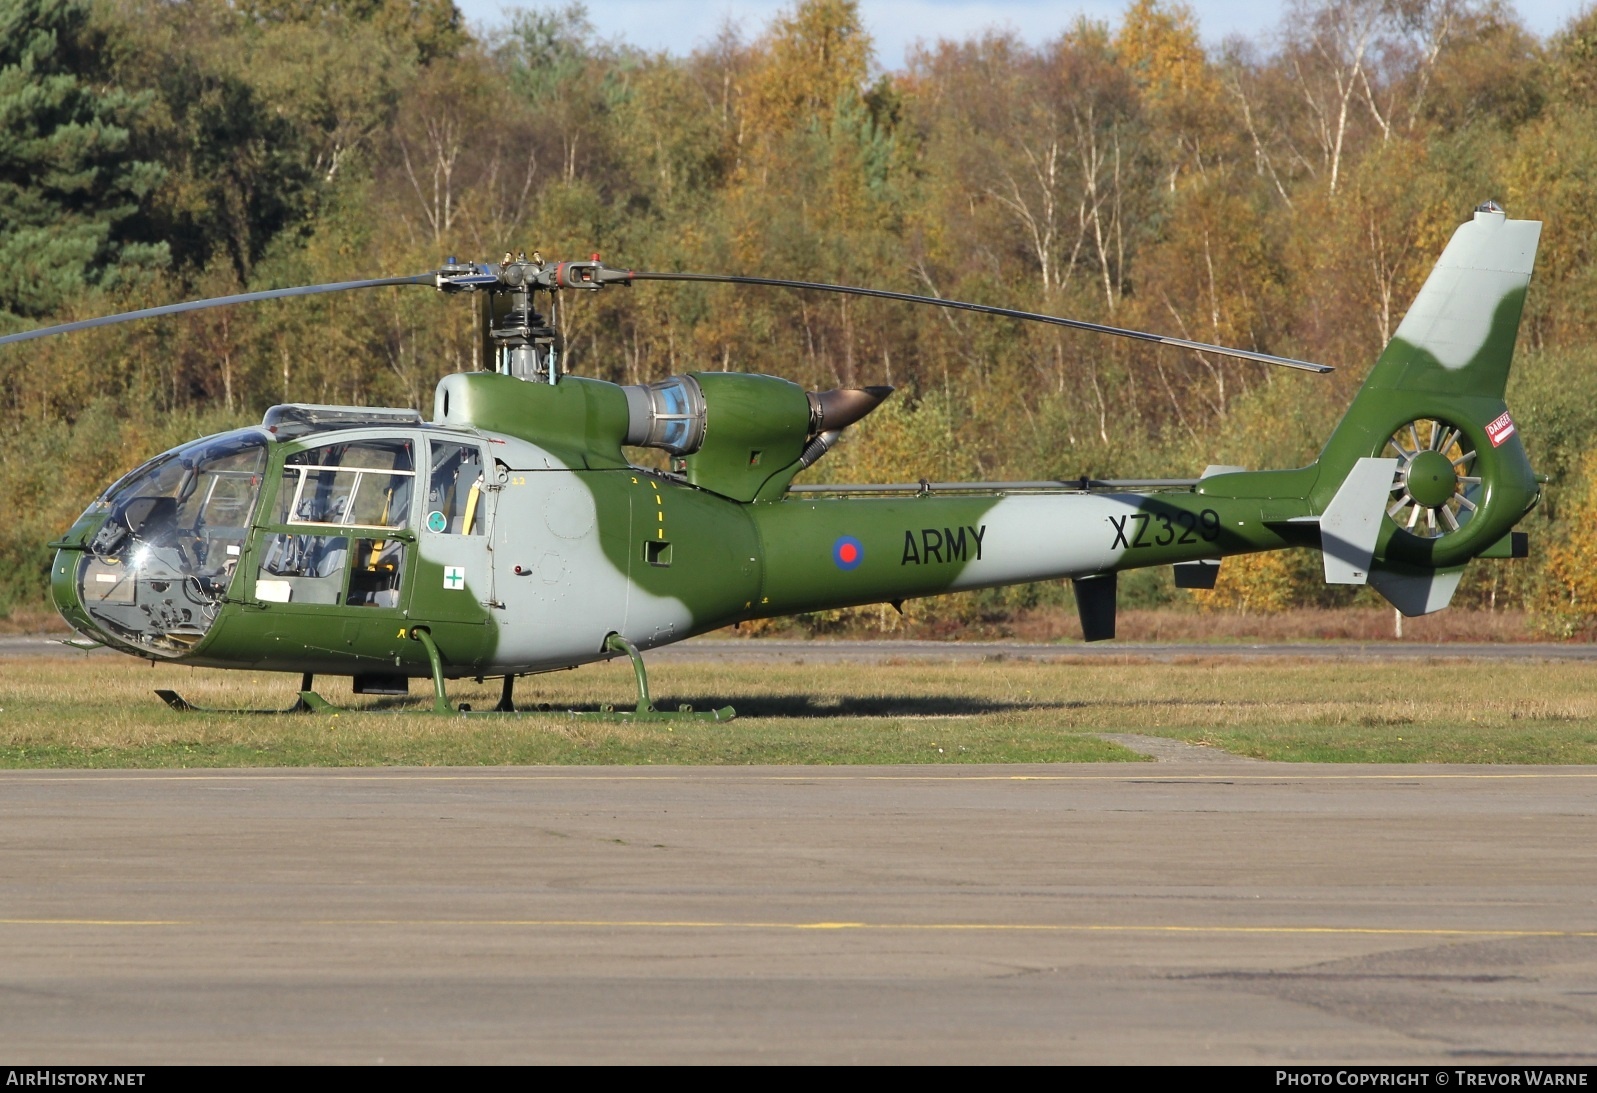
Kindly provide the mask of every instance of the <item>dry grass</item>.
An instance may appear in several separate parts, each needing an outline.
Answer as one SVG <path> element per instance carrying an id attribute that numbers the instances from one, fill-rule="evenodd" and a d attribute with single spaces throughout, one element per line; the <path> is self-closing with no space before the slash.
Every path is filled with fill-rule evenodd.
<path id="1" fill-rule="evenodd" d="M 1117 638 L 1124 641 L 1275 642 L 1332 640 L 1374 642 L 1399 640 L 1412 643 L 1511 642 L 1546 641 L 1546 633 L 1537 630 L 1527 612 L 1442 611 L 1432 615 L 1402 620 L 1402 638 L 1394 636 L 1395 612 L 1384 608 L 1332 609 L 1302 609 L 1264 614 L 1130 610 L 1119 613 Z M 1072 612 L 1053 611 L 1023 616 L 1011 624 L 1018 638 L 1031 642 L 1079 638 L 1079 626 Z"/>
<path id="2" fill-rule="evenodd" d="M 104 654 L 8 660 L 0 684 L 0 766 L 455 765 L 550 763 L 818 763 L 1086 761 L 1136 758 L 1090 734 L 1127 732 L 1183 739 L 1257 757 L 1325 761 L 1597 763 L 1597 665 L 1559 662 L 1236 660 L 1195 655 L 1172 663 L 1062 656 L 1054 661 L 908 662 L 854 666 L 671 663 L 653 671 L 656 701 L 660 708 L 737 706 L 739 718 L 728 724 L 694 722 L 622 724 L 573 720 L 563 710 L 626 702 L 631 670 L 619 662 L 521 681 L 517 697 L 523 707 L 546 702 L 556 712 L 522 717 L 436 717 L 418 712 L 418 705 L 357 700 L 328 681 L 326 698 L 355 707 L 336 716 L 173 713 L 152 695 L 154 687 L 174 688 L 198 705 L 229 708 L 287 707 L 298 677 L 149 666 Z M 451 685 L 451 698 L 484 710 L 497 700 L 497 683 Z"/>
<path id="3" fill-rule="evenodd" d="M 1117 617 L 1118 637 L 1122 641 L 1191 642 L 1283 642 L 1337 640 L 1369 642 L 1400 641 L 1419 643 L 1458 642 L 1531 642 L 1548 640 L 1548 633 L 1529 612 L 1451 610 L 1402 621 L 1402 635 L 1396 635 L 1396 613 L 1388 608 L 1304 609 L 1270 613 L 1243 613 L 1224 611 L 1122 609 Z M 854 609 L 826 628 L 827 635 L 852 639 L 1015 640 L 1043 643 L 1080 640 L 1081 632 L 1074 608 L 1042 607 L 983 621 L 921 613 L 920 601 L 909 601 L 902 617 L 885 605 Z M 799 619 L 776 619 L 756 624 L 760 636 L 803 638 L 811 635 Z"/>
<path id="4" fill-rule="evenodd" d="M 1345 609 L 1300 609 L 1267 614 L 1184 610 L 1123 609 L 1118 616 L 1118 638 L 1128 641 L 1302 641 L 1329 640 L 1394 641 L 1394 612 L 1385 608 L 1349 608 Z M 899 616 L 888 607 L 858 609 L 839 633 L 855 640 L 963 637 L 986 640 L 1006 638 L 1037 642 L 1080 640 L 1080 627 L 1073 609 L 1053 607 L 1019 612 L 1009 619 L 978 623 L 927 622 L 916 618 L 916 601 L 908 603 L 908 616 Z M 1403 621 L 1403 640 L 1415 642 L 1520 642 L 1548 640 L 1529 612 L 1451 610 Z M 0 635 L 53 634 L 65 630 L 59 616 L 47 608 L 18 608 L 0 619 Z M 795 620 L 767 620 L 761 631 L 774 636 L 806 637 L 809 633 Z"/>

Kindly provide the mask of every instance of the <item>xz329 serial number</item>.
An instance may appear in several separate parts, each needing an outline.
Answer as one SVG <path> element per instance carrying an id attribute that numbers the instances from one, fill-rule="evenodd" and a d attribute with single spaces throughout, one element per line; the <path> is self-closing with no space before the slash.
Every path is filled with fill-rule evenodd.
<path id="1" fill-rule="evenodd" d="M 1122 517 L 1110 517 L 1109 521 L 1116 535 L 1111 548 L 1131 548 L 1193 544 L 1199 542 L 1213 542 L 1219 537 L 1220 517 L 1214 510 L 1205 509 L 1198 513 L 1182 510 L 1171 513 L 1132 513 Z"/>

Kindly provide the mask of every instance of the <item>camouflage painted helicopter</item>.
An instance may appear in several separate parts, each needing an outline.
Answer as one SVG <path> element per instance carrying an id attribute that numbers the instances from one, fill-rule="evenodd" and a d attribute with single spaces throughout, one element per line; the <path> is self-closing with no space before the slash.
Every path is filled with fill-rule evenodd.
<path id="1" fill-rule="evenodd" d="M 1503 400 L 1505 384 L 1541 229 L 1486 202 L 1457 231 L 1316 463 L 1290 471 L 1214 467 L 1193 479 L 794 487 L 792 480 L 892 391 L 884 386 L 813 393 L 770 375 L 702 372 L 626 387 L 565 372 L 556 334 L 534 307 L 536 295 L 658 280 L 712 280 L 853 293 L 1023 318 L 1320 371 L 1320 365 L 1025 312 L 867 289 L 746 277 L 619 270 L 595 261 L 551 263 L 508 256 L 497 267 L 456 263 L 413 277 L 310 286 L 171 305 L 0 338 L 0 344 L 105 323 L 269 298 L 407 283 L 477 295 L 484 312 L 484 370 L 446 376 L 438 385 L 430 422 L 416 410 L 285 404 L 271 408 L 260 425 L 194 441 L 149 461 L 110 486 L 56 543 L 51 592 L 59 612 L 86 640 L 154 661 L 304 673 L 297 708 L 329 708 L 311 689 L 314 674 L 350 676 L 357 694 L 406 694 L 409 678 L 431 678 L 437 712 L 447 712 L 446 679 L 503 676 L 501 711 L 511 711 L 516 677 L 628 654 L 638 674 L 637 717 L 655 714 L 639 652 L 745 620 L 1045 579 L 1073 579 L 1085 639 L 1113 637 L 1118 571 L 1171 564 L 1181 587 L 1212 587 L 1222 557 L 1299 545 L 1321 550 L 1327 582 L 1371 585 L 1408 616 L 1446 607 L 1469 559 L 1525 555 L 1525 536 L 1511 529 L 1538 502 L 1539 486 Z M 633 466 L 628 446 L 669 452 L 669 473 Z"/>

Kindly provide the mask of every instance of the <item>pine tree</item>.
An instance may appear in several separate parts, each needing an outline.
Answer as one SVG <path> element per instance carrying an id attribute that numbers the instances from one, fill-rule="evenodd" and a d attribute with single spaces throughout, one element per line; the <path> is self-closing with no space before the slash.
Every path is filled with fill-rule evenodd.
<path id="1" fill-rule="evenodd" d="M 87 285 L 110 284 L 126 269 L 166 264 L 165 244 L 134 241 L 131 229 L 141 201 L 162 178 L 161 166 L 132 156 L 129 129 L 147 103 L 145 98 L 94 82 L 101 54 L 89 29 L 89 7 L 83 0 L 0 0 L 0 323 L 16 325 L 18 318 L 36 318 L 53 312 Z"/>

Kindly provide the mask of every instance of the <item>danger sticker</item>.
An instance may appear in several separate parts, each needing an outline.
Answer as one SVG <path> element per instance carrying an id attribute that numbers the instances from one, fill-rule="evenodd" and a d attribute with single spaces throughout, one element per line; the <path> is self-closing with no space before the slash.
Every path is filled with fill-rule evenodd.
<path id="1" fill-rule="evenodd" d="M 1493 446 L 1498 447 L 1514 434 L 1516 430 L 1509 413 L 1505 412 L 1486 426 L 1486 432 Z"/>

